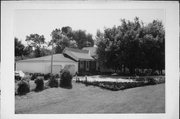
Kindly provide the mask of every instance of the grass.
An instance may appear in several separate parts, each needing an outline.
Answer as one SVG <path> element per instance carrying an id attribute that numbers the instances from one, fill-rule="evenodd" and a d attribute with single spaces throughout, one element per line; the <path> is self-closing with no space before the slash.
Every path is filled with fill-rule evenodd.
<path id="1" fill-rule="evenodd" d="M 164 113 L 165 111 L 165 85 L 163 84 L 153 85 L 151 86 L 139 87 L 122 91 L 117 91 L 115 92 L 107 90 L 102 89 L 97 87 L 91 86 L 86 87 L 85 85 L 73 82 L 73 88 L 71 89 L 55 88 L 50 88 L 38 93 L 32 92 L 31 92 L 24 96 L 16 96 L 15 99 L 15 113 L 18 114 L 61 114 L 72 113 L 76 114 L 85 113 L 138 113 Z"/>

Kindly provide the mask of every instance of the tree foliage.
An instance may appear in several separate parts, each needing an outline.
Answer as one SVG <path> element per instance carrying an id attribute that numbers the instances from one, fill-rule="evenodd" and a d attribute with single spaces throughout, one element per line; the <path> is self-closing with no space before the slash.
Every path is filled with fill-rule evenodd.
<path id="1" fill-rule="evenodd" d="M 34 53 L 35 57 L 39 57 L 44 56 L 43 52 L 41 51 L 45 44 L 46 44 L 45 40 L 44 35 L 35 34 L 31 34 L 28 36 L 26 36 L 26 40 L 24 41 L 27 41 L 29 47 L 32 47 L 34 49 Z"/>
<path id="2" fill-rule="evenodd" d="M 76 43 L 77 42 L 70 38 L 72 37 L 69 36 L 70 32 L 69 34 L 70 31 L 67 30 L 67 27 L 65 30 L 64 26 L 62 29 L 64 30 L 58 29 L 53 30 L 51 34 L 52 38 L 51 42 L 50 43 L 50 44 L 55 43 L 55 53 L 61 53 L 64 49 L 66 47 L 76 48 L 77 47 Z"/>
<path id="3" fill-rule="evenodd" d="M 19 39 L 15 37 L 14 39 L 15 43 L 15 56 L 17 57 L 21 57 L 22 60 L 23 56 L 26 56 L 30 54 L 31 50 L 31 49 L 28 45 L 27 47 L 22 44 L 22 42 L 18 40 Z"/>
<path id="4" fill-rule="evenodd" d="M 51 33 L 52 40 L 51 40 L 50 44 L 54 43 L 55 45 L 55 53 L 61 53 L 64 49 L 66 47 L 77 48 L 82 49 L 84 47 L 89 46 L 93 46 L 94 44 L 94 42 L 91 34 L 86 33 L 86 31 L 80 30 L 72 30 L 72 28 L 68 26 L 63 27 L 58 29 L 53 30 Z"/>
<path id="5" fill-rule="evenodd" d="M 20 42 L 22 41 L 20 41 L 16 38 L 14 38 L 15 42 L 15 56 L 22 56 L 23 54 L 24 48 L 25 46 Z"/>
<path id="6" fill-rule="evenodd" d="M 72 37 L 77 43 L 78 48 L 81 49 L 84 47 L 90 46 L 89 47 L 94 45 L 94 42 L 91 34 L 87 33 L 85 32 L 87 31 L 81 30 L 75 30 L 77 31 L 73 31 L 73 37 Z"/>
<path id="7" fill-rule="evenodd" d="M 124 66 L 128 68 L 129 69 L 131 74 L 134 74 L 136 68 L 141 69 L 147 69 L 149 68 L 153 70 L 160 70 L 164 69 L 165 63 L 165 34 L 163 25 L 161 21 L 155 20 L 151 23 L 150 23 L 145 26 L 144 25 L 142 21 L 141 23 L 137 17 L 132 21 L 128 21 L 124 19 L 121 20 L 121 25 L 119 26 L 115 26 L 111 28 L 105 28 L 104 32 L 102 34 L 99 30 L 96 35 L 97 45 L 98 47 L 97 52 L 100 64 L 105 66 L 109 68 L 116 69 L 114 70 L 120 69 Z"/>

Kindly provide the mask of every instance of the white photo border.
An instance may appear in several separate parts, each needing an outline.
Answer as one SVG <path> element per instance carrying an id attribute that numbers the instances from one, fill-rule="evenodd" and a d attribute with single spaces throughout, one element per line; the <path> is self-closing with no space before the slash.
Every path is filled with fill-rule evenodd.
<path id="1" fill-rule="evenodd" d="M 69 2 L 62 1 L 58 2 L 57 0 L 52 2 L 48 1 L 43 2 L 41 1 L 33 2 L 27 1 L 23 2 L 17 1 L 18 2 L 3 1 L 1 4 L 1 49 L 1 94 L 1 119 L 30 119 L 34 118 L 45 119 L 49 119 L 54 118 L 52 119 L 66 118 L 71 119 L 78 118 L 76 119 L 89 118 L 95 118 L 128 119 L 179 119 L 179 5 L 178 1 L 172 2 L 153 2 L 147 1 L 149 2 L 141 1 L 122 2 L 116 1 L 101 1 L 97 2 L 93 1 L 67 1 Z M 163 9 L 165 12 L 165 32 L 166 36 L 165 41 L 165 48 L 166 56 L 165 54 L 166 67 L 165 65 L 166 71 L 166 85 L 165 83 L 166 90 L 165 99 L 166 101 L 165 108 L 166 106 L 165 113 L 150 114 L 143 113 L 145 114 L 130 114 L 132 113 L 126 114 L 15 114 L 14 78 L 14 35 L 13 31 L 14 23 L 13 25 L 14 17 L 14 11 L 23 9 L 50 9 L 48 10 L 55 9 L 115 9 L 159 9 Z"/>

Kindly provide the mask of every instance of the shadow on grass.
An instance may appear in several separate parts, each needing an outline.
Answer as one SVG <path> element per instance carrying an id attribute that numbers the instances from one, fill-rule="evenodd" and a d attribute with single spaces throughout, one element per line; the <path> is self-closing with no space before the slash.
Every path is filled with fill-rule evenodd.
<path id="1" fill-rule="evenodd" d="M 72 85 L 70 86 L 60 86 L 61 88 L 68 89 L 72 89 L 73 86 Z"/>

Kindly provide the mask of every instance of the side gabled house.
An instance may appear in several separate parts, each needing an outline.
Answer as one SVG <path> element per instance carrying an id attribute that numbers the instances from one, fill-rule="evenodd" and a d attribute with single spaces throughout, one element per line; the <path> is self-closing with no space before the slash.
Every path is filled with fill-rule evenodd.
<path id="1" fill-rule="evenodd" d="M 31 73 L 42 73 L 46 74 L 51 72 L 51 55 L 47 56 L 45 56 L 41 57 L 28 59 L 16 61 L 15 68 L 15 70 L 20 71 Z M 66 66 L 73 66 L 76 72 L 78 69 L 78 63 L 75 61 L 66 57 L 62 54 L 54 54 L 53 56 L 52 73 L 55 74 L 59 74 L 62 69 Z"/>
<path id="2" fill-rule="evenodd" d="M 63 52 L 63 53 L 65 56 L 70 58 L 71 59 L 76 60 L 74 61 L 78 62 L 78 73 L 81 74 L 88 74 L 92 73 L 91 74 L 96 72 L 97 71 L 96 68 L 97 70 L 96 65 L 97 67 L 96 62 L 96 60 L 90 55 L 90 51 L 88 50 L 82 50 L 70 48 L 65 48 Z"/>
<path id="3" fill-rule="evenodd" d="M 84 49 L 82 50 L 71 48 L 65 48 L 62 54 L 54 54 L 53 57 L 53 61 L 52 70 L 54 74 L 58 74 L 65 66 L 73 66 L 75 70 L 74 72 L 76 72 L 80 74 L 92 74 L 97 72 L 98 70 L 97 66 L 97 62 L 93 56 L 91 55 L 91 51 L 89 50 Z M 51 55 L 50 55 L 48 56 L 47 56 L 36 58 L 29 59 L 16 61 L 16 65 L 15 63 L 16 69 L 17 71 L 22 70 L 20 71 L 31 73 L 45 73 L 43 74 L 50 73 L 51 71 Z"/>
<path id="4" fill-rule="evenodd" d="M 92 58 L 93 56 L 93 60 L 94 59 L 96 63 L 95 62 L 96 68 L 95 72 L 96 70 L 96 74 L 97 72 L 100 73 L 110 73 L 114 72 L 113 69 L 110 69 L 106 67 L 99 64 L 98 59 L 97 51 L 97 47 L 85 47 L 81 50 L 88 50 L 89 52 L 89 54 Z"/>

